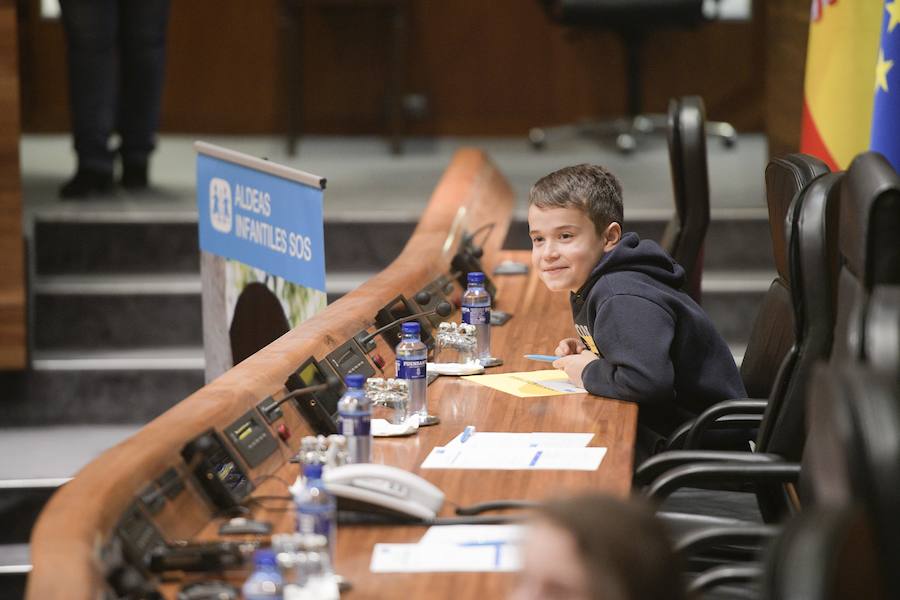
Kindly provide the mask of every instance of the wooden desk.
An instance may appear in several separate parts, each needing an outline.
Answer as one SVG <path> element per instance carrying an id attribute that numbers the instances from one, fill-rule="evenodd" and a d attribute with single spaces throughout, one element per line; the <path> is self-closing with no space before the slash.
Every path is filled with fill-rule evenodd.
<path id="1" fill-rule="evenodd" d="M 600 491 L 624 497 L 629 494 L 637 411 L 636 404 L 581 394 L 523 399 L 457 378 L 439 377 L 428 389 L 429 413 L 440 415 L 441 423 L 407 438 L 375 438 L 373 445 L 373 461 L 404 468 L 430 481 L 446 493 L 446 501 L 440 516 L 454 516 L 454 507 L 501 499 L 541 499 L 585 490 Z M 473 425 L 480 431 L 549 432 L 593 432 L 595 436 L 589 445 L 609 448 L 598 471 L 506 471 L 424 470 L 419 467 L 434 446 L 444 445 L 468 425 Z M 354 589 L 343 597 L 354 599 L 413 598 L 503 598 L 511 579 L 509 574 L 464 573 L 401 574 L 373 574 L 368 569 L 375 542 L 416 542 L 423 535 L 425 527 L 339 526 L 336 564 L 338 572 L 352 581 Z M 556 346 L 560 336 L 572 322 L 566 294 L 553 294 L 533 275 L 495 278 L 499 291 L 498 307 L 515 315 L 506 326 L 492 328 L 492 351 L 506 363 L 488 371 L 492 373 L 541 369 L 541 364 L 523 358 L 524 351 L 546 352 Z M 277 531 L 291 531 L 294 525 L 294 513 L 281 510 L 288 503 L 271 501 L 253 509 L 253 517 L 274 522 Z M 254 495 L 286 495 L 284 483 L 271 478 Z M 286 464 L 276 473 L 281 480 L 294 481 L 299 470 L 295 464 Z M 201 532 L 197 539 L 216 539 L 221 519 L 213 521 Z M 504 252 L 501 257 L 529 262 L 529 252 Z M 172 599 L 177 585 L 170 590 Z"/>
<path id="2" fill-rule="evenodd" d="M 375 312 L 399 293 L 411 296 L 449 269 L 448 233 L 458 245 L 461 221 L 470 232 L 492 223 L 495 231 L 484 244 L 483 266 L 488 273 L 504 257 L 527 261 L 527 253 L 500 252 L 512 212 L 512 189 L 483 153 L 462 149 L 453 159 L 404 251 L 387 269 L 164 413 L 132 437 L 101 455 L 51 498 L 34 528 L 31 543 L 33 566 L 27 589 L 28 600 L 55 598 L 92 600 L 103 591 L 116 529 L 123 517 L 136 511 L 153 524 L 165 541 L 215 539 L 220 522 L 179 455 L 181 447 L 212 426 L 220 432 L 268 396 L 281 397 L 284 380 L 310 355 L 320 358 L 363 329 L 372 327 Z M 442 514 L 451 516 L 454 505 L 504 498 L 542 499 L 550 495 L 584 489 L 601 490 L 624 496 L 629 489 L 637 406 L 583 395 L 520 399 L 459 379 L 439 379 L 428 388 L 430 410 L 441 416 L 442 424 L 422 430 L 411 438 L 375 441 L 374 460 L 412 470 L 444 490 L 448 500 Z M 419 465 L 434 445 L 444 444 L 470 423 L 482 431 L 564 431 L 596 433 L 592 444 L 611 448 L 598 471 L 420 471 Z M 462 597 L 496 597 L 509 582 L 508 576 L 476 574 L 383 576 L 368 573 L 372 545 L 377 541 L 416 541 L 424 530 L 404 527 L 341 527 L 338 539 L 337 569 L 357 585 L 348 598 L 439 597 L 462 593 Z M 498 307 L 515 315 L 507 325 L 493 330 L 493 351 L 507 362 L 500 370 L 530 370 L 540 366 L 521 357 L 524 352 L 549 351 L 561 337 L 574 334 L 566 294 L 551 295 L 534 275 L 498 278 Z M 284 405 L 283 424 L 295 434 L 247 474 L 258 484 L 253 496 L 286 495 L 286 483 L 294 480 L 298 468 L 287 461 L 310 430 L 290 403 Z M 184 482 L 184 489 L 153 513 L 135 501 L 169 471 Z M 293 512 L 284 510 L 286 501 L 250 504 L 255 517 L 272 521 L 280 532 L 293 528 Z M 388 360 L 387 374 L 393 373 L 393 353 L 380 339 L 378 351 Z M 175 598 L 178 584 L 168 583 L 160 588 L 168 598 Z M 238 584 L 247 574 L 236 572 L 227 575 Z"/>

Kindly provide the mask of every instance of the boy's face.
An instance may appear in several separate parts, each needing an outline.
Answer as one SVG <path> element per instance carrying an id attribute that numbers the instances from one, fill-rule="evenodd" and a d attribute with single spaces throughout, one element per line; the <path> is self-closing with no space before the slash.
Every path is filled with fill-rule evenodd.
<path id="1" fill-rule="evenodd" d="M 621 229 L 617 223 L 613 223 L 604 231 L 604 235 L 598 235 L 593 223 L 581 209 L 573 207 L 563 208 L 541 208 L 531 205 L 528 212 L 529 232 L 532 242 L 532 262 L 541 279 L 551 291 L 577 291 L 584 283 L 603 254 L 614 247 L 618 241 Z"/>

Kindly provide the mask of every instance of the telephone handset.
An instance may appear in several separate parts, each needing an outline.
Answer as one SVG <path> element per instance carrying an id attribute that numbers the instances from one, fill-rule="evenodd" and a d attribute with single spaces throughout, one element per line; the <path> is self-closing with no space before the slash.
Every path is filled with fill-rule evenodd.
<path id="1" fill-rule="evenodd" d="M 380 464 L 350 464 L 327 469 L 322 478 L 327 490 L 337 498 L 339 510 L 375 513 L 406 518 L 412 517 L 424 520 L 435 519 L 444 502 L 444 493 L 431 483 L 411 473 L 398 468 Z"/>

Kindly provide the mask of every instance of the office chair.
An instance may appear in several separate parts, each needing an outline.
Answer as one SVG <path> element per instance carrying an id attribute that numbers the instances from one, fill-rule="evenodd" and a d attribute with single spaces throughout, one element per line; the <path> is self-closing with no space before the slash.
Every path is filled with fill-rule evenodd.
<path id="1" fill-rule="evenodd" d="M 692 28 L 704 23 L 703 0 L 539 0 L 549 18 L 560 25 L 574 29 L 612 30 L 622 40 L 626 55 L 627 91 L 626 98 L 627 118 L 600 121 L 592 120 L 573 126 L 560 126 L 552 128 L 535 127 L 529 131 L 529 140 L 534 148 L 541 149 L 553 134 L 574 129 L 576 133 L 594 133 L 602 135 L 615 135 L 617 147 L 626 154 L 636 148 L 638 135 L 651 133 L 666 126 L 665 115 L 644 114 L 642 101 L 641 50 L 643 40 L 652 30 L 666 28 Z M 721 139 L 726 146 L 732 146 L 737 138 L 734 127 L 725 122 L 709 122 L 706 126 L 707 132 Z"/>
<path id="2" fill-rule="evenodd" d="M 740 374 L 749 398 L 768 398 L 785 357 L 794 344 L 794 310 L 790 293 L 789 272 L 786 240 L 793 235 L 793 223 L 786 218 L 792 201 L 814 179 L 829 172 L 827 165 L 817 158 L 803 154 L 790 154 L 771 159 L 765 170 L 766 196 L 773 253 L 777 274 L 766 293 L 754 320 L 740 369 Z M 683 448 L 685 439 L 694 422 L 690 421 L 681 426 L 670 436 L 665 449 L 670 450 Z M 764 403 L 756 403 L 754 410 L 761 414 Z"/>
<path id="3" fill-rule="evenodd" d="M 769 549 L 761 598 L 894 598 L 900 596 L 900 573 L 895 569 L 900 560 L 900 517 L 895 509 L 900 501 L 900 391 L 897 372 L 880 372 L 863 362 L 855 361 L 837 366 L 822 364 L 817 368 L 810 391 L 810 428 L 802 463 L 796 477 L 783 477 L 782 483 L 797 482 L 802 511 L 781 530 L 766 526 L 723 527 L 691 538 L 691 551 L 724 543 L 753 543 L 777 535 Z M 753 564 L 722 565 L 702 573 L 692 584 L 694 592 L 708 591 L 719 585 L 753 580 Z M 845 576 L 865 573 L 850 589 L 855 596 L 841 594 L 849 588 Z M 774 464 L 757 468 L 754 477 L 779 466 Z"/>
<path id="4" fill-rule="evenodd" d="M 684 268 L 686 276 L 685 291 L 699 304 L 701 300 L 701 287 L 703 260 L 703 246 L 710 219 L 709 185 L 705 133 L 705 109 L 702 99 L 695 95 L 669 101 L 667 135 L 673 190 L 673 196 L 676 210 L 666 227 L 660 244 L 672 258 Z"/>

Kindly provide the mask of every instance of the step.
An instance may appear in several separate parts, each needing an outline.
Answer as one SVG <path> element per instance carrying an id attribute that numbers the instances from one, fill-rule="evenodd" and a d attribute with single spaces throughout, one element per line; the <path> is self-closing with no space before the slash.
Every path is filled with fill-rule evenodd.
<path id="1" fill-rule="evenodd" d="M 65 424 L 142 424 L 151 420 L 204 385 L 204 363 L 202 347 L 152 348 L 121 350 L 79 350 L 35 351 L 32 356 L 32 370 L 25 372 L 0 372 L 0 388 L 3 392 L 0 404 L 0 422 L 11 426 Z"/>
<path id="2" fill-rule="evenodd" d="M 66 213 L 66 220 L 55 220 L 53 213 L 35 215 L 32 243 L 35 273 L 39 275 L 90 274 L 198 273 L 199 263 L 196 215 L 170 214 L 150 211 L 136 216 L 129 213 L 95 213 L 92 221 L 84 217 L 77 219 Z M 415 220 L 404 220 L 401 215 L 396 221 L 326 221 L 325 230 L 326 267 L 331 271 L 380 271 L 399 254 L 415 228 Z M 123 214 L 128 214 L 129 218 L 119 218 Z M 155 220 L 141 220 L 137 217 Z"/>
<path id="3" fill-rule="evenodd" d="M 122 349 L 145 347 L 167 347 L 202 345 L 201 282 L 198 274 L 171 273 L 134 275 L 119 274 L 38 276 L 32 287 L 34 300 L 33 304 L 35 317 L 33 331 L 34 347 L 40 350 L 73 348 Z M 331 302 L 354 289 L 369 278 L 373 273 L 344 272 L 326 276 L 327 300 Z"/>

